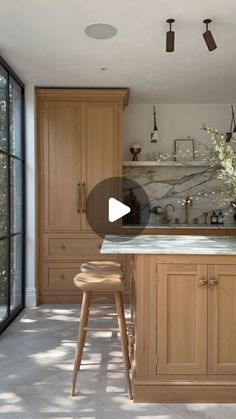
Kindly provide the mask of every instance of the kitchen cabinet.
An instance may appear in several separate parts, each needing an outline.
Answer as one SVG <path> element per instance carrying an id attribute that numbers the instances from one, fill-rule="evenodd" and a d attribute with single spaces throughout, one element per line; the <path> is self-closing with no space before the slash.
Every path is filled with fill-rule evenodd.
<path id="1" fill-rule="evenodd" d="M 156 308 L 157 318 L 155 335 L 157 352 L 156 356 L 157 362 L 155 374 L 236 374 L 236 312 L 235 308 L 236 294 L 236 265 L 203 265 L 187 263 L 176 263 L 160 264 L 156 264 L 157 277 L 152 279 L 157 281 Z"/>
<path id="2" fill-rule="evenodd" d="M 208 374 L 236 374 L 236 290 L 236 264 L 231 264 L 229 265 L 208 265 L 208 272 L 209 284 L 208 289 Z"/>
<path id="3" fill-rule="evenodd" d="M 122 112 L 128 101 L 128 89 L 36 89 L 37 133 L 37 188 L 38 206 L 37 211 L 38 255 L 37 283 L 38 303 L 71 302 L 79 301 L 80 292 L 67 281 L 70 271 L 72 283 L 74 273 L 81 260 L 102 259 L 100 252 L 101 238 L 91 230 L 86 217 L 86 202 L 90 192 L 98 183 L 108 178 L 122 176 Z M 67 262 L 66 273 L 60 273 L 63 261 Z M 113 257 L 122 261 L 125 267 L 125 257 Z M 104 227 L 101 222 L 99 231 L 104 231 Z M 53 268 L 48 265 L 49 260 L 53 264 Z"/>
<path id="4" fill-rule="evenodd" d="M 186 402 L 195 401 L 199 402 L 236 401 L 232 389 L 236 390 L 236 311 L 235 307 L 236 295 L 236 263 L 235 256 L 159 255 L 155 256 L 137 255 L 135 263 L 134 288 L 133 293 L 135 297 L 135 348 L 134 397 L 136 401 L 163 402 Z"/>

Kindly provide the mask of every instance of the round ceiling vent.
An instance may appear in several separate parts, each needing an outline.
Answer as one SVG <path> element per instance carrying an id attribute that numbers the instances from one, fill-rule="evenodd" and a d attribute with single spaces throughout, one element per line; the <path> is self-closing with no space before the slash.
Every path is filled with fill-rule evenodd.
<path id="1" fill-rule="evenodd" d="M 86 27 L 85 29 L 85 33 L 90 37 L 97 39 L 108 39 L 114 37 L 117 33 L 117 29 L 113 26 L 108 24 L 98 23 L 96 24 L 92 24 Z"/>

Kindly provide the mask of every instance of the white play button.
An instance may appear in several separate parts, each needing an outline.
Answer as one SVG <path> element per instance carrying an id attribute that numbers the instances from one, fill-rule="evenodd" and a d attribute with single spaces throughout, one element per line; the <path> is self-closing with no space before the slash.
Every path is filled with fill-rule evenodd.
<path id="1" fill-rule="evenodd" d="M 114 198 L 109 198 L 108 205 L 108 218 L 110 222 L 113 222 L 121 218 L 127 214 L 131 211 L 130 207 L 129 207 L 121 202 Z"/>

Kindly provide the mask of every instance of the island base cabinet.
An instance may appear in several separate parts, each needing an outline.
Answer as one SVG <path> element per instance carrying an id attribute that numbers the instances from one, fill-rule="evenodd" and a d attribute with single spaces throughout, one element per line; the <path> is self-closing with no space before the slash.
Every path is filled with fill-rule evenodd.
<path id="1" fill-rule="evenodd" d="M 133 377 L 134 402 L 236 402 L 236 262 L 233 256 L 216 256 L 178 255 L 136 255 L 134 265 L 133 282 L 135 335 L 135 345 Z"/>

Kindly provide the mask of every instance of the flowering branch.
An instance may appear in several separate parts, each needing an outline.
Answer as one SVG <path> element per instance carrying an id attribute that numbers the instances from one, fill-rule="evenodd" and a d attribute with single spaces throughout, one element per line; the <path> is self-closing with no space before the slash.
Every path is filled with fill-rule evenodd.
<path id="1" fill-rule="evenodd" d="M 226 139 L 225 135 L 218 133 L 217 129 L 204 127 L 202 128 L 208 132 L 211 136 L 212 143 L 214 148 L 212 149 L 210 154 L 208 158 L 211 166 L 215 168 L 219 171 L 219 178 L 225 180 L 226 185 L 228 192 L 236 194 L 236 153 L 230 145 L 226 145 L 225 141 Z"/>

